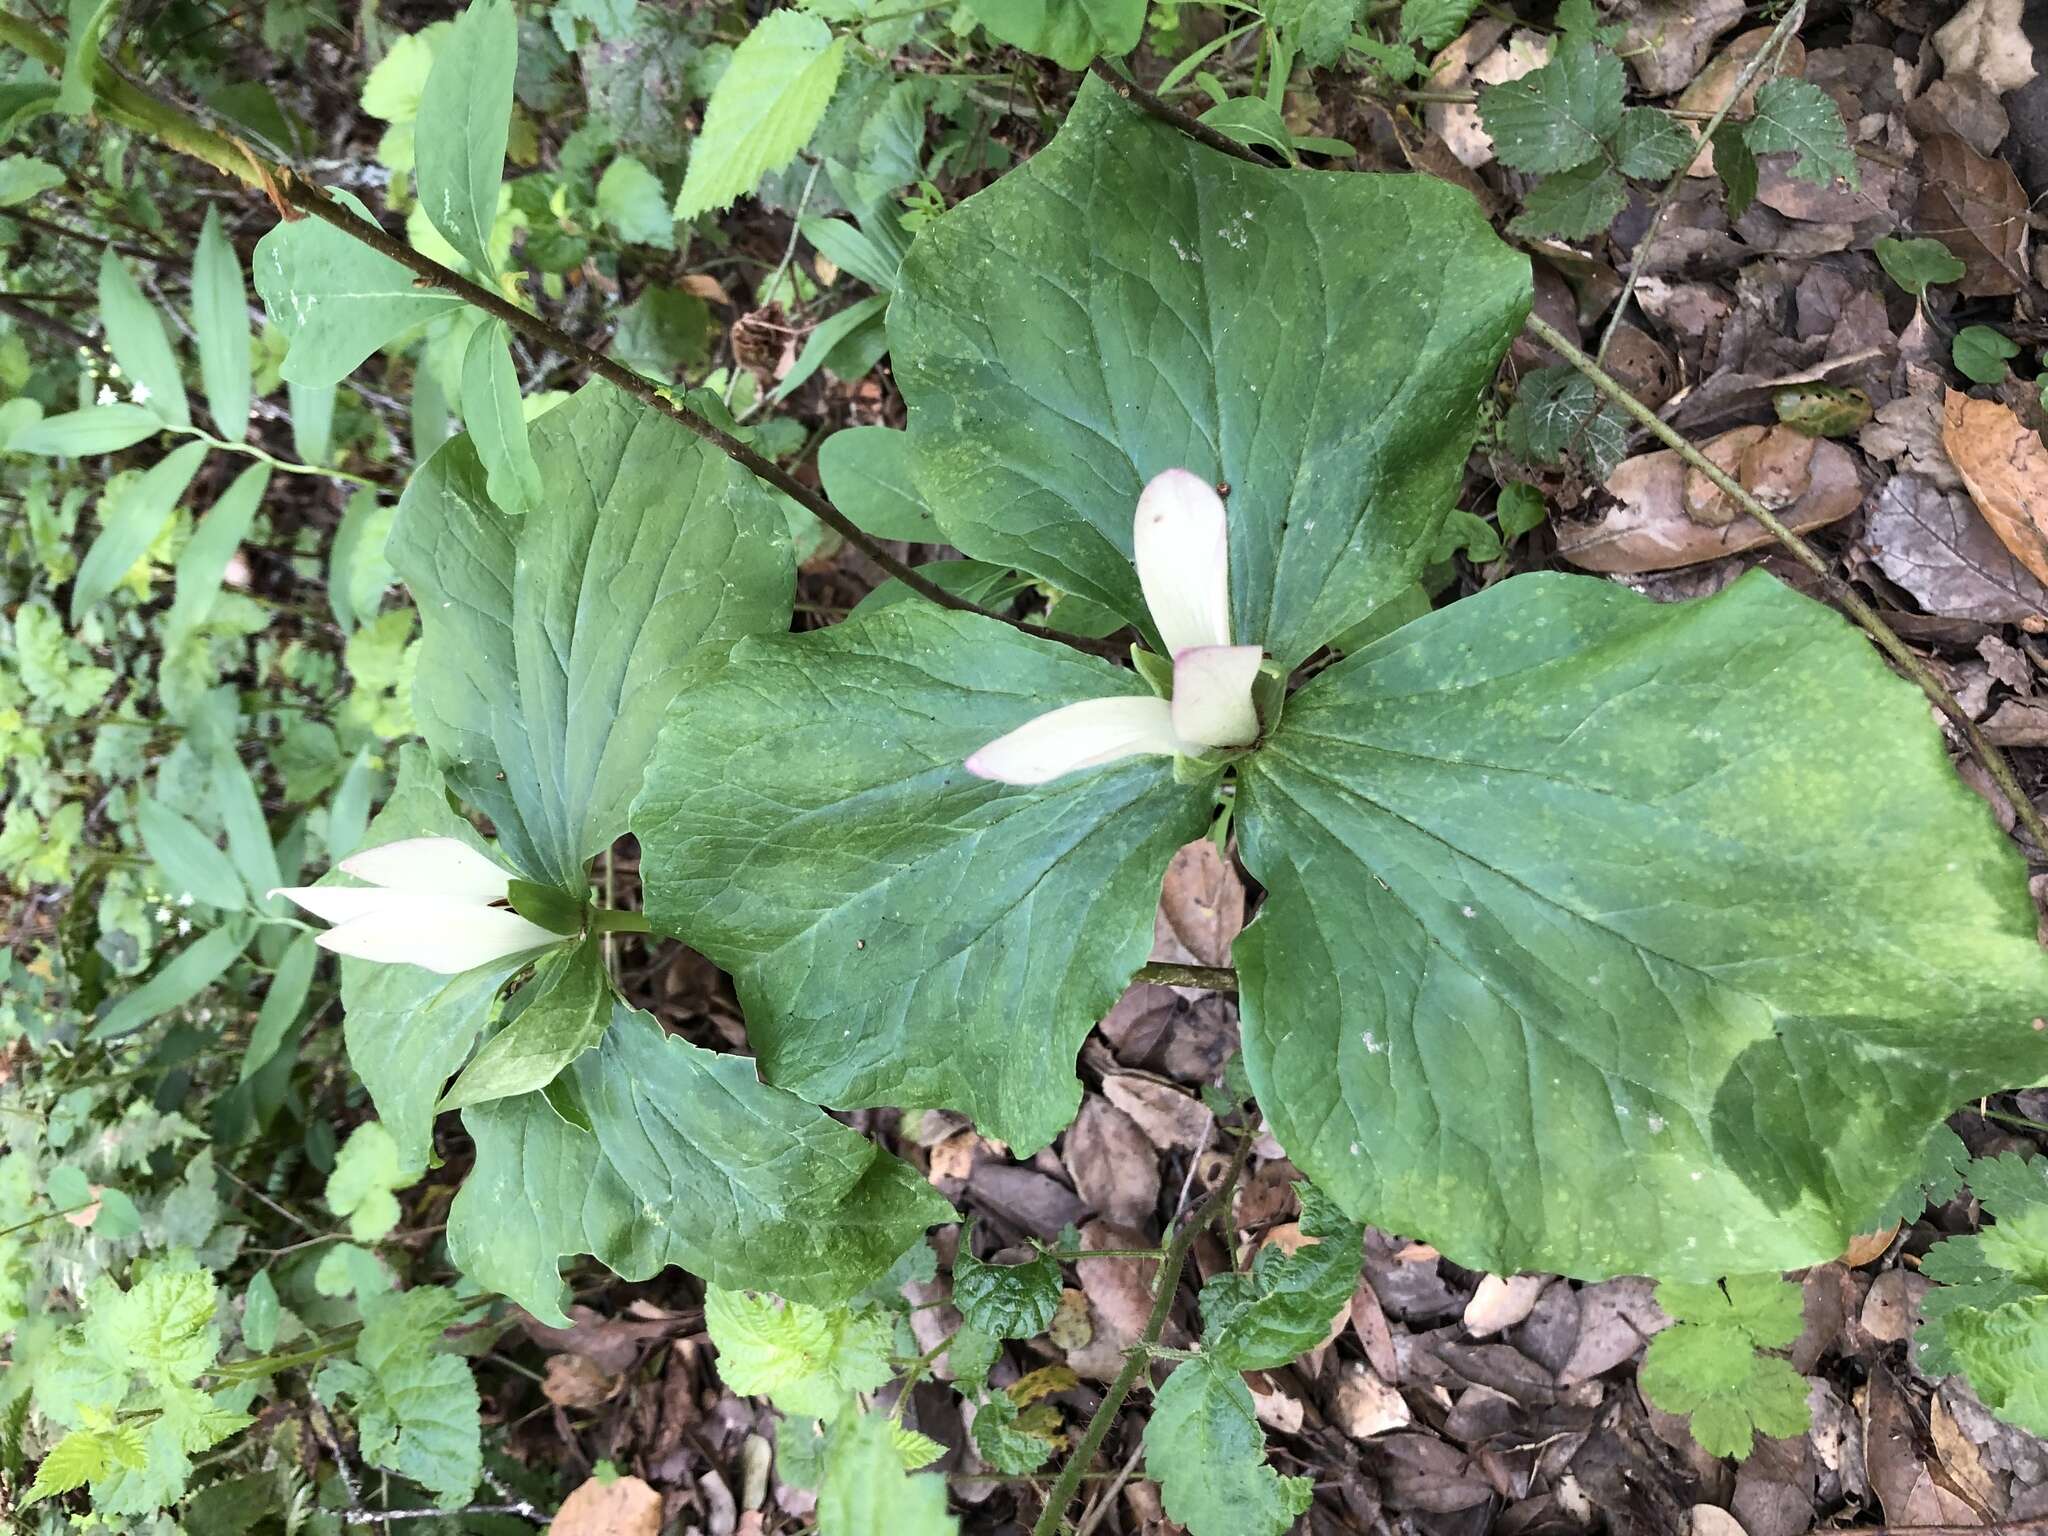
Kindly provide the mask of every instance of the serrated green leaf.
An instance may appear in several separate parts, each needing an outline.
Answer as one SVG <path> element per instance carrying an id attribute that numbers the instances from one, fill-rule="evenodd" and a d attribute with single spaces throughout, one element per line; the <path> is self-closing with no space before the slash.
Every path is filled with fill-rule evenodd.
<path id="1" fill-rule="evenodd" d="M 779 10 L 764 16 L 737 48 L 706 105 L 703 128 L 692 145 L 689 164 L 674 209 L 675 219 L 688 220 L 715 209 L 723 209 L 754 190 L 761 178 L 788 165 L 811 136 L 829 104 L 845 60 L 846 39 L 834 39 L 826 22 L 797 10 Z"/>
<path id="2" fill-rule="evenodd" d="M 933 1474 L 907 1475 L 895 1440 L 895 1423 L 885 1414 L 849 1416 L 832 1428 L 825 1451 L 818 1497 L 818 1536 L 958 1536 L 959 1524 L 947 1511 L 946 1483 Z"/>
<path id="3" fill-rule="evenodd" d="M 1655 108 L 1630 108 L 1624 112 L 1614 145 L 1619 168 L 1624 175 L 1640 178 L 1663 179 L 1672 176 L 1699 152 L 1695 139 L 1668 114 Z"/>
<path id="4" fill-rule="evenodd" d="M 581 1057 L 555 1086 L 572 1088 L 592 1127 L 570 1124 L 540 1093 L 494 1101 L 462 1112 L 477 1147 L 476 1166 L 451 1210 L 448 1244 L 463 1271 L 549 1321 L 563 1320 L 559 1258 L 588 1252 L 623 1277 L 645 1279 L 672 1262 L 727 1288 L 767 1290 L 817 1306 L 842 1301 L 882 1275 L 927 1226 L 954 1217 L 950 1206 L 908 1167 L 809 1104 L 760 1083 L 751 1060 L 714 1054 L 667 1035 L 646 1015 L 618 1009 L 599 1047 Z"/>
<path id="5" fill-rule="evenodd" d="M 519 381 L 511 353 L 509 331 L 502 321 L 492 320 L 473 331 L 463 357 L 460 406 L 471 445 L 485 470 L 487 497 L 493 505 L 516 517 L 539 512 L 545 492 L 522 407 Z"/>
<path id="6" fill-rule="evenodd" d="M 98 278 L 97 295 L 109 346 L 127 378 L 124 390 L 135 404 L 143 405 L 174 427 L 190 426 L 190 412 L 178 363 L 155 305 L 146 298 L 120 257 L 110 249 L 103 252 Z"/>
<path id="7" fill-rule="evenodd" d="M 1363 0 L 1275 0 L 1265 8 L 1267 24 L 1276 29 L 1307 65 L 1325 68 L 1340 59 L 1360 16 Z M 1447 0 L 1421 0 L 1442 10 Z M 1460 0 L 1448 0 L 1454 6 Z"/>
<path id="8" fill-rule="evenodd" d="M 1798 157 L 1789 171 L 1793 177 L 1827 185 L 1839 176 L 1852 190 L 1860 183 L 1855 156 L 1848 142 L 1845 124 L 1834 99 L 1819 87 L 1801 78 L 1777 78 L 1764 83 L 1756 93 L 1754 113 L 1744 128 L 1744 141 L 1754 154 L 1794 150 Z"/>
<path id="9" fill-rule="evenodd" d="M 418 108 L 414 145 L 420 206 L 476 273 L 484 276 L 495 270 L 489 248 L 498 210 L 517 62 L 517 17 L 509 0 L 472 0 L 438 47 Z"/>
<path id="10" fill-rule="evenodd" d="M 35 1478 L 23 1498 L 24 1505 L 85 1486 L 90 1481 L 105 1475 L 112 1465 L 110 1450 L 111 1435 L 95 1430 L 75 1429 L 66 1433 L 47 1453 L 38 1467 Z M 125 1441 L 124 1448 L 137 1442 Z"/>
<path id="11" fill-rule="evenodd" d="M 82 648 L 72 641 L 55 612 L 40 600 L 25 601 L 14 614 L 12 658 L 20 679 L 33 699 L 64 715 L 81 716 L 105 695 L 115 678 L 111 669 L 81 664 Z"/>
<path id="12" fill-rule="evenodd" d="M 1875 242 L 1873 250 L 1885 272 L 1906 291 L 1920 298 L 1929 286 L 1957 282 L 1968 269 L 1941 241 L 1930 238 L 1898 239 L 1884 236 Z"/>
<path id="13" fill-rule="evenodd" d="M 1947 1321 L 1947 1344 L 1954 1362 L 1981 1401 L 2000 1418 L 2035 1435 L 2048 1433 L 2048 1296 L 2032 1295 L 1989 1308 L 1959 1312 Z"/>
<path id="14" fill-rule="evenodd" d="M 98 507 L 103 526 L 82 558 L 74 578 L 70 616 L 75 627 L 88 610 L 109 596 L 163 533 L 210 449 L 204 442 L 190 442 L 175 449 L 138 478 L 110 487 L 102 496 Z"/>
<path id="15" fill-rule="evenodd" d="M 1402 41 L 1418 45 L 1428 52 L 1434 53 L 1455 39 L 1464 29 L 1477 5 L 1477 0 L 1404 0 L 1399 14 L 1398 31 Z"/>
<path id="16" fill-rule="evenodd" d="M 223 438 L 240 443 L 247 434 L 252 386 L 249 319 L 244 278 L 239 257 L 223 232 L 217 207 L 209 204 L 193 260 L 192 293 L 193 323 L 203 385 L 209 410 Z"/>
<path id="17" fill-rule="evenodd" d="M 1064 68 L 1082 70 L 1097 56 L 1122 57 L 1138 45 L 1146 10 L 1145 0 L 970 0 L 971 15 L 997 40 L 1053 60 Z"/>
<path id="18" fill-rule="evenodd" d="M 566 891 L 583 890 L 585 862 L 624 831 L 628 803 L 640 785 L 664 709 L 686 682 L 694 649 L 719 650 L 744 633 L 785 629 L 793 596 L 793 570 L 782 508 L 753 477 L 667 417 L 596 382 L 533 422 L 530 432 L 546 516 L 509 517 L 491 502 L 477 454 L 466 436 L 452 439 L 415 473 L 402 499 L 388 553 L 419 603 L 425 638 L 414 705 L 423 733 L 466 798 L 488 813 L 517 872 Z"/>
<path id="19" fill-rule="evenodd" d="M 1347 1306 L 1356 1286 L 1361 1265 L 1362 1227 L 1350 1221 L 1314 1185 L 1297 1185 L 1302 1207 L 1301 1233 L 1316 1240 L 1289 1253 L 1270 1243 L 1259 1250 L 1250 1273 L 1219 1273 L 1204 1286 L 1199 1297 L 1204 1322 L 1203 1353 L 1231 1369 L 1276 1369 L 1328 1340 L 1333 1319 Z"/>
<path id="20" fill-rule="evenodd" d="M 544 961 L 531 986 L 535 995 L 508 1025 L 485 1043 L 436 1108 L 442 1112 L 545 1088 L 574 1060 L 597 1044 L 611 1020 L 614 1000 L 598 937 L 592 936 Z"/>
<path id="21" fill-rule="evenodd" d="M 1757 1351 L 1789 1345 L 1802 1330 L 1802 1291 L 1774 1275 L 1730 1277 L 1724 1285 L 1664 1283 L 1657 1288 L 1657 1302 L 1676 1322 L 1652 1338 L 1638 1377 L 1642 1392 L 1666 1412 L 1689 1414 L 1692 1434 L 1710 1454 L 1744 1459 L 1752 1451 L 1752 1433 L 1781 1437 L 1802 1433 L 1810 1424 L 1805 1380 L 1784 1360 Z"/>
<path id="22" fill-rule="evenodd" d="M 111 1365 L 140 1376 L 156 1388 L 187 1387 L 214 1364 L 219 1352 L 219 1331 L 214 1321 L 218 1295 L 212 1277 L 187 1263 L 154 1264 L 125 1292 L 110 1286 L 94 1290 L 82 1324 L 85 1346 Z"/>
<path id="23" fill-rule="evenodd" d="M 1973 324 L 1958 330 L 1952 344 L 1952 355 L 1956 366 L 1964 375 L 1981 384 L 1996 385 L 2003 382 L 2008 372 L 2007 361 L 2020 355 L 2020 346 L 1990 326 Z"/>
<path id="24" fill-rule="evenodd" d="M 463 307 L 461 298 L 419 286 L 410 270 L 341 230 L 311 217 L 279 223 L 257 244 L 252 277 L 270 320 L 290 344 L 281 371 L 285 380 L 308 387 L 338 383 L 374 353 L 405 338 L 432 319 Z M 360 203 L 344 193 L 336 196 L 355 216 L 369 220 Z"/>
<path id="25" fill-rule="evenodd" d="M 1604 142 L 1614 137 L 1622 126 L 1625 81 L 1621 61 L 1612 53 L 1584 39 L 1561 42 L 1546 65 L 1518 79 L 1487 87 L 1479 93 L 1478 109 L 1483 126 L 1493 140 L 1495 157 L 1506 167 L 1533 173 L 1557 173 L 1583 165 L 1600 155 Z"/>
<path id="26" fill-rule="evenodd" d="M 450 1291 L 424 1286 L 376 1297 L 363 1305 L 364 1326 L 356 1344 L 355 1361 L 326 1365 L 314 1379 L 314 1392 L 330 1403 L 345 1395 L 355 1401 L 359 1452 L 366 1463 L 408 1479 L 433 1492 L 442 1508 L 456 1508 L 471 1497 L 481 1476 L 480 1411 L 476 1387 L 466 1363 L 458 1357 L 437 1353 L 441 1334 L 460 1311 Z"/>
<path id="27" fill-rule="evenodd" d="M 1045 1331 L 1056 1312 L 1062 1288 L 1059 1264 L 1044 1253 L 1020 1264 L 990 1264 L 975 1258 L 964 1235 L 953 1266 L 953 1301 L 969 1325 L 994 1340 L 1035 1337 Z"/>
<path id="28" fill-rule="evenodd" d="M 1529 263 L 1494 237 L 1469 195 L 1435 180 L 1257 168 L 1206 149 L 1127 105 L 1091 76 L 1053 145 L 919 233 L 888 313 L 893 370 L 909 404 L 917 483 L 948 541 L 968 557 L 1025 571 L 1051 588 L 1086 599 L 1151 632 L 1130 557 L 1134 507 L 1145 480 L 1175 465 L 1242 489 L 1230 504 L 1230 592 L 1234 633 L 1293 666 L 1417 578 L 1476 436 L 1478 401 L 1529 302 Z"/>
<path id="29" fill-rule="evenodd" d="M 1081 699 L 1144 691 L 1135 674 L 980 617 L 904 602 L 805 636 L 746 639 L 728 666 L 675 700 L 631 821 L 645 851 L 644 902 L 652 919 L 734 974 L 765 1078 L 820 1103 L 956 1108 L 1024 1154 L 1050 1142 L 1079 1106 L 1072 1063 L 1081 1041 L 1149 954 L 1157 886 L 1172 852 L 1208 825 L 1214 786 L 1175 783 L 1171 758 L 1138 758 L 1031 790 L 977 779 L 962 766 L 971 752 L 1043 711 Z M 1025 987 L 1034 1000 L 1032 1029 L 1016 1028 L 1015 1002 Z"/>
<path id="30" fill-rule="evenodd" d="M 1512 232 L 1530 238 L 1582 239 L 1606 229 L 1628 204 L 1627 185 L 1613 169 L 1597 161 L 1575 169 L 1547 176 L 1530 188 L 1523 201 L 1523 210 L 1509 225 Z"/>
<path id="31" fill-rule="evenodd" d="M 1166 1513 L 1193 1536 L 1281 1536 L 1310 1505 L 1313 1484 L 1305 1477 L 1281 1477 L 1266 1463 L 1264 1435 L 1258 1423 L 1250 1391 L 1237 1373 L 1203 1357 L 1179 1364 L 1157 1394 L 1144 1434 L 1145 1476 L 1159 1484 Z"/>
<path id="32" fill-rule="evenodd" d="M 1703 601 L 1665 607 L 1585 577 L 1519 576 L 1404 627 L 1297 692 L 1271 740 L 1241 769 L 1235 815 L 1247 865 L 1269 894 L 1258 918 L 1236 942 L 1247 1067 L 1275 1135 L 1302 1171 L 1350 1213 L 1427 1238 L 1468 1268 L 1694 1276 L 1831 1259 L 1914 1167 L 1930 1128 L 1972 1094 L 2041 1075 L 2048 1046 L 2025 1025 L 2048 992 L 2048 968 L 2008 845 L 1946 770 L 1919 693 L 1896 678 L 1839 617 L 1759 574 Z M 1846 761 L 1826 745 L 1852 730 L 1868 747 Z M 1375 976 L 1369 996 L 1341 978 Z"/>
<path id="33" fill-rule="evenodd" d="M 978 1405 L 971 1431 L 978 1454 L 986 1465 L 1009 1476 L 1035 1473 L 1055 1451 L 1058 1421 L 1056 1409 L 1049 1417 L 1037 1408 L 1022 1411 L 1007 1393 L 997 1392 Z"/>
<path id="34" fill-rule="evenodd" d="M 398 1149 L 389 1132 L 377 1121 L 368 1121 L 354 1129 L 337 1155 L 325 1189 L 326 1202 L 336 1215 L 347 1218 L 351 1235 L 361 1242 L 372 1242 L 387 1235 L 397 1225 L 401 1212 L 394 1192 L 412 1182 L 411 1176 L 401 1167 Z"/>
<path id="35" fill-rule="evenodd" d="M 674 249 L 674 215 L 659 177 L 634 156 L 624 155 L 615 159 L 600 177 L 595 194 L 596 209 L 606 225 L 622 240 L 648 244 L 663 250 Z"/>
<path id="36" fill-rule="evenodd" d="M 784 1413 L 832 1421 L 853 1405 L 855 1394 L 874 1391 L 890 1379 L 894 1327 L 887 1314 L 876 1310 L 825 1309 L 712 1286 L 705 1296 L 705 1323 L 719 1352 L 718 1375 L 729 1389 L 744 1396 L 766 1396 Z"/>

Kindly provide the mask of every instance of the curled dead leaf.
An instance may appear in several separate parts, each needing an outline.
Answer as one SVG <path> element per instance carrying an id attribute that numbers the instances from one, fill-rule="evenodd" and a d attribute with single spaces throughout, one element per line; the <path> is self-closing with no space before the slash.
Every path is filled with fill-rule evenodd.
<path id="1" fill-rule="evenodd" d="M 1939 134 L 1925 140 L 1922 147 L 1923 180 L 1916 211 L 1917 229 L 1941 240 L 1966 266 L 1956 290 L 1968 298 L 2016 294 L 2022 285 L 2029 201 L 2012 168 L 2000 159 L 1980 154 L 1956 134 Z"/>
<path id="2" fill-rule="evenodd" d="M 1899 1228 L 1898 1222 L 1869 1233 L 1860 1234 L 1851 1239 L 1840 1261 L 1849 1268 L 1858 1268 L 1875 1260 L 1888 1249 Z"/>
<path id="3" fill-rule="evenodd" d="M 621 1476 L 606 1482 L 591 1477 L 568 1496 L 548 1528 L 548 1536 L 658 1536 L 662 1523 L 662 1496 L 640 1477 Z"/>
<path id="4" fill-rule="evenodd" d="M 2038 579 L 2048 583 L 2048 448 L 2007 406 L 1949 390 L 1944 402 L 1942 441 L 1971 498 L 2006 548 Z"/>

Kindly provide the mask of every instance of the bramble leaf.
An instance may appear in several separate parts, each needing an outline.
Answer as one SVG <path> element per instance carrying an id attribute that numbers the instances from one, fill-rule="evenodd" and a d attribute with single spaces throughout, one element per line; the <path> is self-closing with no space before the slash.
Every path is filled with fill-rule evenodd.
<path id="1" fill-rule="evenodd" d="M 1194 1536 L 1281 1536 L 1310 1505 L 1313 1485 L 1306 1477 L 1281 1477 L 1266 1463 L 1264 1435 L 1258 1423 L 1251 1393 L 1236 1371 L 1199 1356 L 1178 1365 L 1158 1392 L 1144 1432 L 1145 1476 L 1158 1483 L 1167 1514 Z"/>
<path id="2" fill-rule="evenodd" d="M 766 1396 L 785 1414 L 831 1421 L 854 1402 L 854 1394 L 876 1390 L 891 1378 L 892 1325 L 886 1314 L 871 1309 L 821 1308 L 713 1286 L 706 1293 L 704 1320 L 719 1354 L 719 1377 L 726 1387 L 745 1396 Z"/>
<path id="3" fill-rule="evenodd" d="M 1855 155 L 1849 144 L 1841 113 L 1832 97 L 1816 85 L 1798 78 L 1776 78 L 1765 83 L 1757 90 L 1754 114 L 1745 128 L 1744 139 L 1752 152 L 1797 151 L 1790 175 L 1826 186 L 1838 176 L 1853 189 L 1859 181 Z"/>
<path id="4" fill-rule="evenodd" d="M 809 139 L 830 102 L 845 61 L 846 39 L 834 39 L 826 22 L 798 10 L 778 10 L 765 15 L 739 44 L 707 103 L 702 130 L 692 145 L 688 167 L 673 210 L 676 220 L 693 219 L 707 211 L 724 208 L 753 191 L 763 176 L 786 167 Z"/>
<path id="5" fill-rule="evenodd" d="M 1565 172 L 1593 160 L 1622 127 L 1625 82 L 1621 62 L 1613 53 L 1586 40 L 1560 42 L 1548 64 L 1520 78 L 1484 88 L 1479 95 L 1478 111 L 1500 162 L 1513 169 L 1537 173 Z"/>
<path id="6" fill-rule="evenodd" d="M 1044 1332 L 1056 1312 L 1062 1288 L 1058 1263 L 1045 1253 L 1019 1264 L 990 1264 L 976 1258 L 971 1251 L 968 1234 L 964 1234 L 953 1267 L 953 1302 L 970 1325 L 993 1339 L 1030 1338 Z"/>
<path id="7" fill-rule="evenodd" d="M 1204 1324 L 1203 1353 L 1236 1370 L 1270 1369 L 1282 1366 L 1328 1339 L 1333 1318 L 1347 1305 L 1356 1287 L 1361 1264 L 1362 1226 L 1348 1220 L 1329 1198 L 1306 1182 L 1296 1185 L 1302 1207 L 1301 1232 L 1317 1240 L 1287 1252 L 1272 1243 L 1260 1248 L 1249 1273 L 1220 1273 L 1204 1285 L 1199 1298 Z"/>
<path id="8" fill-rule="evenodd" d="M 1627 186 L 1613 169 L 1597 161 L 1543 178 L 1532 187 L 1524 198 L 1523 209 L 1509 225 L 1513 233 L 1535 238 L 1580 239 L 1606 229 L 1627 205 Z"/>

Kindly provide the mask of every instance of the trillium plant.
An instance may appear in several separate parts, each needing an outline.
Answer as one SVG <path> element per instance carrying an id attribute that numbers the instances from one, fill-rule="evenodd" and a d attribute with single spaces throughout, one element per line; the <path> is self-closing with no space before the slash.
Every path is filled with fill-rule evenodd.
<path id="1" fill-rule="evenodd" d="M 1121 695 L 1066 705 L 1037 717 L 980 749 L 965 761 L 970 774 L 1014 784 L 1033 785 L 1140 754 L 1198 757 L 1215 749 L 1247 746 L 1258 737 L 1260 725 L 1253 695 L 1263 656 L 1260 646 L 1231 644 L 1226 513 L 1220 494 L 1194 474 L 1176 467 L 1154 477 L 1138 500 L 1133 535 L 1136 567 L 1149 611 L 1171 658 L 1170 698 Z"/>
<path id="2" fill-rule="evenodd" d="M 476 1159 L 449 1219 L 449 1249 L 476 1281 L 562 1323 L 561 1260 L 585 1253 L 632 1277 L 676 1262 L 723 1285 L 830 1303 L 870 1286 L 951 1205 L 828 1110 L 946 1108 L 1026 1157 L 1059 1136 L 1079 1107 L 1078 1050 L 1149 957 L 1161 877 L 1176 849 L 1207 834 L 1231 840 L 1259 902 L 1235 949 L 1244 1062 L 1261 1116 L 1328 1203 L 1323 1218 L 1415 1234 L 1471 1268 L 1699 1279 L 1825 1261 L 1916 1173 L 1920 1144 L 1969 1095 L 2048 1075 L 2048 1042 L 2032 1026 L 2048 981 L 2017 854 L 1950 769 L 1924 704 L 1835 613 L 1756 573 L 1701 601 L 1664 606 L 1597 579 L 1534 573 L 1431 611 L 1431 559 L 1457 500 L 1497 367 L 1531 304 L 1531 270 L 1462 191 L 1431 179 L 1259 168 L 1199 146 L 1090 79 L 1055 142 L 918 233 L 887 300 L 887 340 L 909 425 L 839 433 L 819 457 L 829 496 L 868 532 L 957 550 L 921 574 L 952 591 L 1054 593 L 1049 611 L 1019 624 L 885 590 L 836 626 L 792 634 L 791 510 L 776 492 L 662 413 L 597 382 L 508 435 L 482 410 L 413 475 L 388 548 L 422 615 L 414 750 L 362 853 L 293 900 L 336 925 L 350 1053 L 406 1166 L 425 1168 L 436 1113 L 459 1110 Z M 255 267 L 295 383 L 332 382 L 380 342 L 447 313 L 402 267 L 310 218 L 266 236 Z M 613 995 L 591 863 L 632 831 L 646 921 L 732 974 L 752 1057 L 701 1050 Z M 1067 641 L 1127 629 L 1140 637 L 1124 667 Z M 470 346 L 486 381 L 503 334 L 483 326 Z"/>

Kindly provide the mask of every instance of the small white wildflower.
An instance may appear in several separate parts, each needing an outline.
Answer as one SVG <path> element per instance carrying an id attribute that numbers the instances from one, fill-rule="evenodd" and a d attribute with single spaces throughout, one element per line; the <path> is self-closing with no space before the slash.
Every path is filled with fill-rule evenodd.
<path id="1" fill-rule="evenodd" d="M 160 905 L 156 911 L 156 921 L 165 925 L 172 921 L 174 915 L 169 907 Z"/>
<path id="2" fill-rule="evenodd" d="M 96 399 L 98 405 L 103 406 L 114 405 L 118 400 L 118 395 L 111 385 L 103 384 L 98 391 Z"/>
<path id="3" fill-rule="evenodd" d="M 190 909 L 194 904 L 194 897 L 191 892 L 187 891 L 180 894 L 177 900 L 177 905 L 181 908 Z"/>
<path id="4" fill-rule="evenodd" d="M 181 937 L 192 932 L 193 924 L 189 918 L 180 918 L 177 923 L 177 932 Z"/>
<path id="5" fill-rule="evenodd" d="M 129 396 L 132 403 L 139 405 L 145 404 L 151 397 L 152 393 L 147 384 L 139 381 L 132 386 Z"/>

